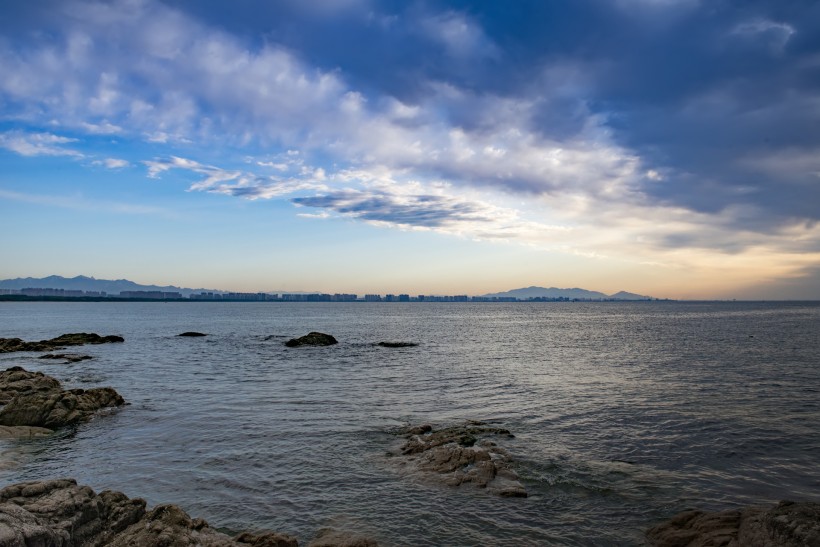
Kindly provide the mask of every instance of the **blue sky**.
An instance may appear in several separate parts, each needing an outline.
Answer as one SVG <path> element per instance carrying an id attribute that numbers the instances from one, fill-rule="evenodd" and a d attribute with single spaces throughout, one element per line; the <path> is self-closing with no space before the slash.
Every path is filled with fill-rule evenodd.
<path id="1" fill-rule="evenodd" d="M 82 274 L 150 283 L 243 290 L 319 290 L 333 292 L 483 293 L 530 285 L 577 286 L 608 292 L 623 290 L 674 298 L 820 298 L 820 4 L 814 1 L 550 0 L 508 2 L 335 0 L 217 2 L 126 0 L 109 2 L 4 2 L 0 10 L 0 221 L 5 243 L 0 277 Z"/>

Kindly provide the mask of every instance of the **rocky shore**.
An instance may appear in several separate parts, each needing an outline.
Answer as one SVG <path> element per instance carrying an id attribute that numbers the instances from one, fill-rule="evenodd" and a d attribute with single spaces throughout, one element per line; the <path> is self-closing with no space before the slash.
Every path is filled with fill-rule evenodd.
<path id="1" fill-rule="evenodd" d="M 773 507 L 748 507 L 717 512 L 688 511 L 680 513 L 669 520 L 647 531 L 647 542 L 654 547 L 815 547 L 820 546 L 820 503 L 783 501 Z"/>

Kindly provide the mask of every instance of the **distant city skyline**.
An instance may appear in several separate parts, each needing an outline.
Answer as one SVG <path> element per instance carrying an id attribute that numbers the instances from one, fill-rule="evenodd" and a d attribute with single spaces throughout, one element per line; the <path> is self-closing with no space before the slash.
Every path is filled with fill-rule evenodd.
<path id="1" fill-rule="evenodd" d="M 0 278 L 89 275 L 244 292 L 301 291 L 479 295 L 526 286 L 590 287 L 607 294 L 623 291 L 675 299 L 820 299 L 820 81 L 813 76 L 820 49 L 820 11 L 812 2 L 660 0 L 524 0 L 514 3 L 446 0 L 394 2 L 377 0 L 202 2 L 174 0 L 44 0 L 0 5 L 0 217 L 3 245 Z"/>

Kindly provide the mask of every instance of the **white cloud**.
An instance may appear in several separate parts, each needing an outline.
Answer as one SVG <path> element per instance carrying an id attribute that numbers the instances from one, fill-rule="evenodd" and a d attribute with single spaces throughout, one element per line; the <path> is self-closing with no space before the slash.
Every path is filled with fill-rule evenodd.
<path id="1" fill-rule="evenodd" d="M 65 137 L 49 133 L 31 133 L 20 131 L 8 131 L 10 132 L 0 133 L 0 146 L 23 156 L 66 156 L 81 157 L 84 155 L 76 150 L 62 146 L 70 143 L 77 142 L 77 139 Z"/>
<path id="2" fill-rule="evenodd" d="M 120 169 L 131 166 L 127 160 L 115 158 L 106 158 L 102 160 L 96 160 L 91 163 L 97 165 L 103 166 L 109 169 Z"/>

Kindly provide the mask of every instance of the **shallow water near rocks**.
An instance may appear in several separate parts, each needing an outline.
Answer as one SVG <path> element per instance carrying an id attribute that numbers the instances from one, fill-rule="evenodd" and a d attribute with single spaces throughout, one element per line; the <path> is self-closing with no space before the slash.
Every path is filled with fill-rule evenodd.
<path id="1" fill-rule="evenodd" d="M 357 303 L 4 303 L 0 303 L 0 336 L 39 340 L 80 331 L 124 335 L 125 343 L 81 347 L 93 359 L 67 365 L 44 361 L 32 353 L 0 354 L 0 367 L 20 366 L 55 376 L 69 388 L 111 385 L 131 404 L 44 439 L 0 442 L 0 486 L 26 480 L 71 477 L 98 490 L 113 489 L 156 503 L 172 503 L 226 531 L 270 529 L 290 533 L 306 543 L 320 527 L 331 526 L 369 534 L 385 545 L 637 544 L 647 528 L 685 508 L 719 509 L 786 499 L 819 500 L 820 482 L 820 305 L 815 303 L 529 303 L 507 304 Z M 406 424 L 448 425 L 469 419 L 493 420 L 516 435 L 499 443 L 510 453 L 529 498 L 503 499 L 469 487 L 451 488 L 399 472 L 386 455 L 398 440 L 390 431 Z M 327 347 L 285 348 L 284 341 L 312 331 L 331 333 L 340 343 Z M 384 348 L 375 343 L 395 340 L 419 343 L 416 347 Z M 191 330 L 209 334 L 199 339 L 175 336 Z"/>

